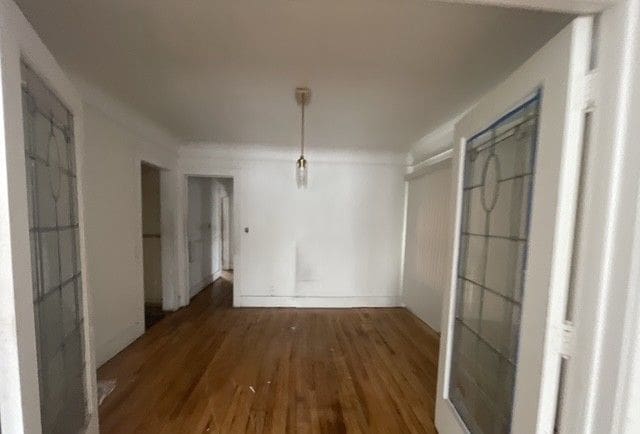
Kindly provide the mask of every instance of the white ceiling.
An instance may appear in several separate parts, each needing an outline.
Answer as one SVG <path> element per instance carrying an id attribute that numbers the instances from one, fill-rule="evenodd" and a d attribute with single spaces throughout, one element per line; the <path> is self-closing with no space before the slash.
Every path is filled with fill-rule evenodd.
<path id="1" fill-rule="evenodd" d="M 59 61 L 70 71 L 134 107 L 184 140 L 289 145 L 298 143 L 298 110 L 293 97 L 294 87 L 307 84 L 313 91 L 307 125 L 309 146 L 339 147 L 402 150 L 450 117 L 460 112 L 527 58 L 566 23 L 569 17 L 538 12 L 410 0 L 18 0 L 18 4 Z"/>

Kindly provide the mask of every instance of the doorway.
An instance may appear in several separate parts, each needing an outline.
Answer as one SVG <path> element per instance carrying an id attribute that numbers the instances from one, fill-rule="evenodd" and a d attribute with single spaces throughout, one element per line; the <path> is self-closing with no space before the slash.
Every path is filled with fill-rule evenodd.
<path id="1" fill-rule="evenodd" d="M 162 256 L 161 251 L 162 247 L 161 226 L 161 200 L 160 169 L 147 163 L 141 163 L 141 172 L 142 214 L 143 273 L 144 277 L 144 294 L 145 328 L 150 328 L 164 317 L 163 304 L 162 271 Z"/>
<path id="2" fill-rule="evenodd" d="M 233 282 L 233 259 L 234 255 L 233 218 L 234 178 L 223 177 L 188 176 L 187 180 L 188 188 L 187 233 L 189 288 L 189 294 L 192 298 L 213 282 L 221 278 Z"/>

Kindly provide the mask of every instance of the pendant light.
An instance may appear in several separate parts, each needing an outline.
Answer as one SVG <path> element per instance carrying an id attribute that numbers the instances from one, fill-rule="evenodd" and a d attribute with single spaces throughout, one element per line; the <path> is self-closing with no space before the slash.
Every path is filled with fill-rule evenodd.
<path id="1" fill-rule="evenodd" d="M 300 136 L 301 140 L 301 152 L 296 164 L 296 181 L 298 188 L 306 189 L 308 178 L 308 168 L 307 161 L 304 156 L 305 123 L 305 106 L 309 103 L 311 95 L 310 89 L 305 87 L 300 87 L 295 89 L 295 98 L 298 104 L 301 108 L 301 132 Z"/>

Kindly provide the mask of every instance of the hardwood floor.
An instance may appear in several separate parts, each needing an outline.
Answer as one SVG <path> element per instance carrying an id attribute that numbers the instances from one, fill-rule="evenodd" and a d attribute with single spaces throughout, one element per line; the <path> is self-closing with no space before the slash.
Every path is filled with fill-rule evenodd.
<path id="1" fill-rule="evenodd" d="M 406 310 L 398 308 L 372 309 L 235 309 L 231 307 L 231 282 L 219 280 L 194 298 L 190 306 L 167 316 L 131 345 L 99 369 L 98 379 L 117 379 L 117 386 L 100 407 L 101 433 L 436 433 L 433 421 L 437 375 L 438 336 Z"/>

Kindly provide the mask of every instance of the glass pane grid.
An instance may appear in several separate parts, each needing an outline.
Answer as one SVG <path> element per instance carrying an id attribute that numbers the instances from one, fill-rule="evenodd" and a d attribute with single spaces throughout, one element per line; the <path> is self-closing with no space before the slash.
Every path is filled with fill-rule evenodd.
<path id="1" fill-rule="evenodd" d="M 536 96 L 467 142 L 464 169 L 463 198 L 456 294 L 457 305 L 454 324 L 452 365 L 449 397 L 472 433 L 496 434 L 510 432 L 520 327 L 521 306 L 525 272 L 531 197 L 534 179 L 534 165 L 540 95 Z"/>
<path id="2" fill-rule="evenodd" d="M 27 177 L 34 303 L 42 427 L 44 433 L 68 433 L 81 431 L 86 422 L 87 404 L 85 394 L 85 380 L 81 274 L 78 244 L 79 234 L 75 164 L 75 149 L 73 139 L 73 118 L 70 112 L 29 67 L 22 63 L 24 131 Z"/>

